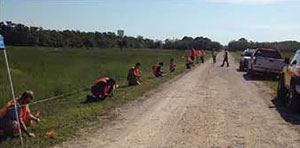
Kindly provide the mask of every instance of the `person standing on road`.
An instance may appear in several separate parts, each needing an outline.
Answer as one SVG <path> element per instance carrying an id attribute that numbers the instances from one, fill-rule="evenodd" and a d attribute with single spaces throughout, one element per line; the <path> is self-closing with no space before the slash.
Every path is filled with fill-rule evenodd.
<path id="1" fill-rule="evenodd" d="M 196 56 L 197 56 L 197 52 L 193 47 L 190 54 L 190 56 L 192 60 L 193 61 L 194 61 Z"/>
<path id="2" fill-rule="evenodd" d="M 199 64 L 201 59 L 202 53 L 201 49 L 197 50 L 197 59 L 196 64 Z"/>
<path id="3" fill-rule="evenodd" d="M 212 49 L 212 52 L 211 52 L 213 60 L 213 64 L 217 63 L 216 62 L 216 54 L 217 54 L 215 50 L 216 49 Z"/>
<path id="4" fill-rule="evenodd" d="M 201 50 L 201 54 L 200 58 L 202 63 L 204 63 L 205 57 L 205 52 L 202 48 Z"/>
<path id="5" fill-rule="evenodd" d="M 227 67 L 229 67 L 228 56 L 228 52 L 226 48 L 224 51 L 224 53 L 223 58 L 224 56 L 223 62 L 221 66 L 222 68 L 225 64 L 226 61 Z"/>

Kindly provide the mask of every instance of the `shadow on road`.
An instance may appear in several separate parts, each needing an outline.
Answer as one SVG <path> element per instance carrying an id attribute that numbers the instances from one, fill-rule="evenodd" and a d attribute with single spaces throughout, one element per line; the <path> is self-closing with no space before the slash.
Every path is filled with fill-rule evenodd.
<path id="1" fill-rule="evenodd" d="M 235 70 L 238 72 L 245 72 L 245 70 L 242 70 L 238 68 Z"/>
<path id="2" fill-rule="evenodd" d="M 278 113 L 280 114 L 281 118 L 285 120 L 285 121 L 294 125 L 300 125 L 300 113 L 296 113 L 292 111 L 289 109 L 284 101 L 276 98 L 272 99 L 274 100 L 271 100 L 274 106 L 270 106 L 270 108 L 275 108 Z M 262 74 L 254 74 L 250 75 L 244 72 L 243 77 L 246 81 L 264 81 L 274 82 L 278 81 L 278 77 L 274 75 Z"/>
<path id="3" fill-rule="evenodd" d="M 276 98 L 275 97 L 272 101 L 273 105 L 274 103 L 274 108 L 277 110 L 280 115 L 285 121 L 295 125 L 300 125 L 300 113 L 297 113 L 293 112 L 287 108 L 286 103 L 281 100 L 280 100 Z"/>
<path id="4" fill-rule="evenodd" d="M 243 78 L 247 81 L 272 81 L 274 82 L 278 80 L 277 76 L 273 75 L 263 74 L 257 74 L 253 75 L 255 74 L 250 75 L 246 73 L 244 75 L 243 73 Z"/>

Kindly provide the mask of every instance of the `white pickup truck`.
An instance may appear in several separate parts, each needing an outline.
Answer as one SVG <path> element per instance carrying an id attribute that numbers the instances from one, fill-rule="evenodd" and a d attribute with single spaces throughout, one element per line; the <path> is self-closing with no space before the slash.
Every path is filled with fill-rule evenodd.
<path id="1" fill-rule="evenodd" d="M 248 74 L 259 73 L 281 74 L 283 68 L 285 65 L 285 63 L 280 54 L 277 50 L 271 49 L 261 48 L 257 48 L 259 49 L 256 49 L 251 57 L 247 71 Z"/>

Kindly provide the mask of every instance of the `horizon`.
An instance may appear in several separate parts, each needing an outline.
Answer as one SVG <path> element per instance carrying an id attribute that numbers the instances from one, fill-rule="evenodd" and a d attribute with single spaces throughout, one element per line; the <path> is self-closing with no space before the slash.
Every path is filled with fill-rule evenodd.
<path id="1" fill-rule="evenodd" d="M 34 26 L 52 30 L 78 30 L 82 32 L 112 32 L 116 33 L 118 29 L 123 29 L 126 36 L 141 36 L 154 40 L 177 39 L 181 39 L 185 36 L 194 37 L 207 37 L 214 41 L 220 42 L 223 45 L 227 45 L 230 41 L 245 38 L 249 41 L 258 42 L 300 41 L 300 13 L 296 11 L 300 9 L 300 0 L 294 0 L 287 1 L 281 0 L 265 0 L 261 1 L 255 0 L 227 0 L 223 1 L 217 0 L 208 0 L 204 1 L 200 0 L 182 1 L 177 0 L 165 1 L 161 1 L 157 0 L 153 1 L 146 0 L 138 1 L 127 0 L 123 1 L 116 0 L 110 1 L 95 0 L 91 1 L 67 0 L 63 1 L 33 0 L 23 1 L 11 0 L 9 1 L 5 0 L 0 2 L 0 21 L 4 22 L 8 21 L 29 26 Z"/>

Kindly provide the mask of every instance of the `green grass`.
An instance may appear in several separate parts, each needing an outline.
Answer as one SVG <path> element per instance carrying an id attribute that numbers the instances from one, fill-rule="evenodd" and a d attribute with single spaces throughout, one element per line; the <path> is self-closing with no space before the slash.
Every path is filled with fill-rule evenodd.
<path id="1" fill-rule="evenodd" d="M 127 49 L 123 53 L 116 49 L 77 49 L 29 47 L 8 47 L 7 50 L 13 79 L 15 86 L 16 94 L 20 95 L 25 90 L 29 89 L 34 91 L 36 96 L 35 101 L 62 94 L 70 93 L 75 90 L 89 88 L 92 83 L 98 78 L 106 76 L 114 78 L 122 87 L 115 92 L 115 97 L 106 100 L 101 102 L 86 104 L 79 104 L 84 100 L 89 91 L 81 91 L 71 96 L 61 98 L 45 102 L 30 105 L 32 113 L 35 113 L 38 109 L 41 114 L 41 122 L 32 126 L 29 130 L 36 134 L 37 138 L 29 138 L 25 136 L 25 147 L 49 147 L 67 140 L 77 135 L 79 130 L 89 127 L 95 127 L 101 123 L 99 116 L 107 113 L 113 108 L 117 107 L 131 100 L 135 99 L 151 89 L 156 88 L 159 84 L 167 81 L 173 78 L 177 75 L 185 71 L 184 62 L 181 56 L 189 54 L 185 51 L 167 50 L 155 50 L 145 49 L 141 50 L 135 49 Z M 143 80 L 148 81 L 148 85 L 132 87 L 126 87 L 126 77 L 129 67 L 138 61 L 142 63 L 141 71 L 143 72 Z M 163 69 L 167 70 L 170 58 L 174 58 L 177 65 L 176 72 L 169 74 L 162 78 L 153 78 L 151 68 L 154 62 L 164 61 L 165 65 Z M 3 60 L 3 55 L 1 52 L 0 61 L 0 88 L 1 98 L 0 105 L 2 106 L 7 100 L 11 99 L 9 86 Z M 20 147 L 19 138 L 11 138 L 0 143 L 0 147 Z M 57 134 L 53 137 L 46 137 L 45 132 L 54 130 Z"/>
<path id="2" fill-rule="evenodd" d="M 268 87 L 269 86 L 272 90 L 276 91 L 277 89 L 278 82 L 276 81 L 264 81 Z M 238 51 L 239 52 L 231 52 L 231 53 L 234 57 L 236 62 L 239 63 L 240 57 L 242 52 Z M 292 52 L 282 52 L 281 55 L 283 58 L 287 57 L 291 59 L 293 57 L 294 53 Z"/>

